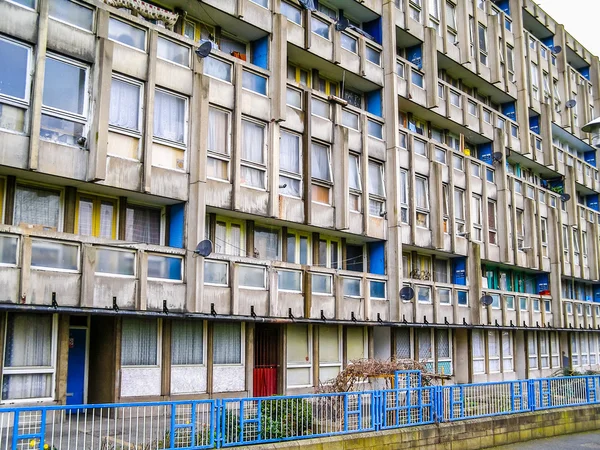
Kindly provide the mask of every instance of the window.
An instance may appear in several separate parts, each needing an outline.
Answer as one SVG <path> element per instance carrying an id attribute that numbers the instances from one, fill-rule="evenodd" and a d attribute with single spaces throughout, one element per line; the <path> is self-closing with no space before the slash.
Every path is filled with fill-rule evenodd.
<path id="1" fill-rule="evenodd" d="M 312 330 L 310 325 L 302 324 L 291 324 L 286 327 L 287 340 L 286 338 L 287 347 L 286 351 L 287 355 L 287 381 L 288 387 L 297 386 L 310 386 L 312 382 Z"/>
<path id="2" fill-rule="evenodd" d="M 268 0 L 251 0 L 252 2 L 265 8 L 268 8 Z"/>
<path id="3" fill-rule="evenodd" d="M 497 213 L 496 215 L 497 207 L 496 202 L 492 200 L 488 200 L 488 235 L 489 243 L 496 245 L 497 243 Z"/>
<path id="4" fill-rule="evenodd" d="M 288 20 L 298 25 L 302 25 L 302 14 L 300 9 L 286 2 L 281 2 L 280 9 L 281 14 L 287 17 Z"/>
<path id="5" fill-rule="evenodd" d="M 113 199 L 83 194 L 78 194 L 78 200 L 75 229 L 78 234 L 84 236 L 94 236 L 109 239 L 116 239 L 117 215 L 117 202 Z"/>
<path id="6" fill-rule="evenodd" d="M 427 143 L 424 141 L 415 138 L 414 140 L 413 138 L 413 152 L 418 155 L 427 156 Z"/>
<path id="7" fill-rule="evenodd" d="M 342 277 L 342 283 L 343 295 L 349 297 L 361 297 L 361 280 L 357 278 Z"/>
<path id="8" fill-rule="evenodd" d="M 395 340 L 395 352 L 396 358 L 401 359 L 413 359 L 413 346 L 411 340 L 411 328 L 395 328 L 393 329 Z"/>
<path id="9" fill-rule="evenodd" d="M 542 247 L 542 256 L 547 257 L 548 257 L 548 230 L 547 219 L 545 218 L 541 218 L 541 222 L 540 235 Z"/>
<path id="10" fill-rule="evenodd" d="M 154 138 L 163 141 L 180 146 L 186 146 L 187 102 L 187 98 L 164 91 L 156 88 L 155 94 L 154 113 L 153 128 Z M 153 159 L 153 164 L 157 166 L 157 162 Z M 183 169 L 183 162 L 182 166 L 177 168 Z"/>
<path id="11" fill-rule="evenodd" d="M 233 322 L 213 322 L 213 363 L 216 365 L 227 365 L 242 364 L 242 324 Z"/>
<path id="12" fill-rule="evenodd" d="M 230 130 L 231 116 L 230 112 L 215 107 L 209 106 L 208 117 L 208 126 L 207 149 L 208 153 L 207 160 L 207 177 L 222 180 L 229 180 L 230 145 L 231 147 Z"/>
<path id="13" fill-rule="evenodd" d="M 361 210 L 361 195 L 362 187 L 361 189 L 360 161 L 359 156 L 354 154 L 349 154 L 349 187 L 350 191 L 349 196 L 349 207 L 351 211 L 360 212 Z"/>
<path id="14" fill-rule="evenodd" d="M 144 51 L 146 50 L 146 31 L 114 18 L 109 19 L 108 35 L 109 39 L 134 48 Z"/>
<path id="15" fill-rule="evenodd" d="M 535 332 L 529 332 L 528 335 L 528 353 L 529 369 L 538 369 L 538 354 L 537 337 Z"/>
<path id="16" fill-rule="evenodd" d="M 31 47 L 23 45 L 14 41 L 6 39 L 0 37 L 0 60 L 4 62 L 0 68 L 0 128 L 20 132 L 26 132 L 26 113 L 29 102 L 31 78 Z"/>
<path id="17" fill-rule="evenodd" d="M 483 228 L 482 219 L 482 200 L 481 196 L 474 194 L 471 200 L 471 213 L 473 229 L 473 240 L 479 241 L 483 241 L 483 237 L 482 226 Z"/>
<path id="18" fill-rule="evenodd" d="M 443 164 L 446 164 L 446 150 L 436 146 L 435 149 L 435 160 Z"/>
<path id="19" fill-rule="evenodd" d="M 342 125 L 355 130 L 359 130 L 359 118 L 358 114 L 351 112 L 346 109 L 342 109 L 342 118 L 341 123 Z"/>
<path id="20" fill-rule="evenodd" d="M 295 66 L 291 64 L 288 64 L 287 71 L 287 77 L 290 82 L 296 83 L 307 88 L 310 84 L 310 73 L 308 70 Z"/>
<path id="21" fill-rule="evenodd" d="M 38 187 L 21 185 L 17 184 L 15 194 L 15 201 L 13 217 L 13 224 L 18 227 L 20 224 L 39 225 L 61 232 L 60 213 L 61 215 L 61 193 L 58 191 Z"/>
<path id="22" fill-rule="evenodd" d="M 214 252 L 216 253 L 239 256 L 247 256 L 245 248 L 245 235 L 244 222 L 242 221 L 230 220 L 218 217 L 215 225 Z"/>
<path id="23" fill-rule="evenodd" d="M 457 42 L 457 35 L 456 12 L 456 6 L 447 0 L 446 5 L 446 16 L 447 34 L 447 38 L 449 43 L 454 44 Z"/>
<path id="24" fill-rule="evenodd" d="M 141 206 L 128 205 L 126 212 L 125 237 L 126 241 L 160 245 L 161 243 L 161 210 L 159 209 Z"/>
<path id="25" fill-rule="evenodd" d="M 7 313 L 6 318 L 6 333 L 4 347 L 4 358 L 2 388 L 2 400 L 7 400 L 53 398 L 54 394 L 56 359 L 57 321 L 52 315 L 13 313 Z"/>
<path id="26" fill-rule="evenodd" d="M 369 136 L 382 140 L 383 140 L 383 125 L 370 119 L 368 119 L 367 124 L 367 131 Z"/>
<path id="27" fill-rule="evenodd" d="M 286 89 L 286 104 L 294 108 L 302 110 L 302 92 L 296 89 L 288 87 Z"/>
<path id="28" fill-rule="evenodd" d="M 320 324 L 319 329 L 319 378 L 322 383 L 333 379 L 337 376 L 341 369 L 342 361 L 340 331 L 339 327 L 336 325 L 325 326 Z"/>
<path id="29" fill-rule="evenodd" d="M 232 68 L 232 64 L 210 56 L 203 59 L 203 73 L 211 77 L 219 79 L 227 82 L 231 82 Z"/>
<path id="30" fill-rule="evenodd" d="M 171 327 L 171 363 L 173 366 L 186 365 L 204 365 L 204 321 L 200 320 L 173 320 Z"/>
<path id="31" fill-rule="evenodd" d="M 157 57 L 164 60 L 187 67 L 190 65 L 190 48 L 159 36 L 157 42 Z"/>
<path id="32" fill-rule="evenodd" d="M 464 190 L 454 187 L 454 213 L 456 229 L 456 233 L 465 233 L 465 199 Z"/>
<path id="33" fill-rule="evenodd" d="M 496 373 L 500 372 L 500 341 L 499 332 L 494 330 L 495 331 L 487 331 L 487 343 L 488 359 L 489 373 Z"/>
<path id="34" fill-rule="evenodd" d="M 381 163 L 369 160 L 369 165 L 369 215 L 380 217 L 385 211 L 385 199 L 384 168 L 383 164 Z"/>
<path id="35" fill-rule="evenodd" d="M 263 76 L 256 73 L 245 70 L 243 70 L 242 75 L 242 88 L 263 95 L 267 96 L 267 78 Z"/>
<path id="36" fill-rule="evenodd" d="M 413 68 L 411 68 L 411 80 L 412 84 L 422 89 L 424 89 L 424 74 L 420 72 Z"/>
<path id="37" fill-rule="evenodd" d="M 473 116 L 478 117 L 478 105 L 474 102 L 470 100 L 468 102 L 468 113 Z"/>
<path id="38" fill-rule="evenodd" d="M 563 250 L 566 255 L 569 251 L 569 235 L 568 226 L 563 224 L 562 229 L 562 238 Z"/>
<path id="39" fill-rule="evenodd" d="M 330 192 L 333 179 L 332 180 L 331 157 L 331 151 L 329 147 L 319 143 L 313 142 L 311 145 L 311 166 L 312 188 L 312 201 L 325 204 L 331 204 Z"/>
<path id="40" fill-rule="evenodd" d="M 311 28 L 312 32 L 328 40 L 330 39 L 330 34 L 329 23 L 318 18 L 314 14 L 311 17 Z"/>
<path id="41" fill-rule="evenodd" d="M 420 227 L 429 228 L 429 200 L 428 179 L 421 176 L 415 176 L 416 216 L 416 225 Z"/>
<path id="42" fill-rule="evenodd" d="M 148 279 L 162 280 L 179 281 L 183 281 L 183 259 L 179 257 L 173 257 L 164 255 L 150 254 L 148 256 Z"/>
<path id="43" fill-rule="evenodd" d="M 342 32 L 341 35 L 341 47 L 353 53 L 357 53 L 357 49 L 358 43 L 357 39 L 350 35 Z"/>
<path id="44" fill-rule="evenodd" d="M 542 369 L 550 367 L 550 352 L 548 338 L 548 332 L 539 332 L 538 335 L 539 336 L 540 354 L 541 367 Z"/>
<path id="45" fill-rule="evenodd" d="M 244 119 L 242 119 L 242 136 L 241 169 L 240 173 L 241 177 L 241 184 L 247 186 L 265 190 L 266 179 L 265 140 L 266 125 Z"/>
<path id="46" fill-rule="evenodd" d="M 286 262 L 307 265 L 311 259 L 310 246 L 310 235 L 298 232 L 288 231 L 286 242 L 287 255 Z"/>
<path id="47" fill-rule="evenodd" d="M 204 260 L 204 284 L 223 286 L 228 286 L 228 271 L 229 265 L 227 262 Z"/>
<path id="48" fill-rule="evenodd" d="M 341 260 L 340 256 L 341 246 L 341 242 L 334 238 L 325 237 L 321 237 L 319 241 L 318 254 L 319 259 L 318 266 L 330 268 L 337 269 L 341 268 Z"/>
<path id="49" fill-rule="evenodd" d="M 330 295 L 333 293 L 332 288 L 332 275 L 323 275 L 314 273 L 311 275 L 312 285 L 312 293 L 319 295 Z"/>
<path id="50" fill-rule="evenodd" d="M 453 90 L 450 90 L 450 96 L 449 94 L 450 99 L 450 103 L 455 106 L 459 108 L 461 107 L 461 95 L 457 92 Z"/>
<path id="51" fill-rule="evenodd" d="M 517 248 L 520 249 L 524 246 L 525 229 L 524 226 L 524 214 L 523 210 L 516 209 L 516 226 L 517 244 Z"/>
<path id="52" fill-rule="evenodd" d="M 315 97 L 311 98 L 311 114 L 317 116 L 321 117 L 328 120 L 330 119 L 330 106 L 327 102 L 320 100 Z"/>
<path id="53" fill-rule="evenodd" d="M 514 83 L 516 82 L 515 71 L 515 63 L 514 50 L 512 46 L 508 45 L 506 46 L 507 64 L 507 69 L 509 81 L 513 82 Z"/>
<path id="54" fill-rule="evenodd" d="M 154 319 L 130 318 L 122 318 L 121 341 L 121 366 L 155 366 L 159 365 L 158 353 L 159 349 L 158 343 L 159 337 L 159 325 L 158 320 Z"/>
<path id="55" fill-rule="evenodd" d="M 479 59 L 481 64 L 488 65 L 488 60 L 487 37 L 487 28 L 479 23 L 478 26 L 478 32 L 479 54 L 480 54 Z"/>
<path id="56" fill-rule="evenodd" d="M 111 82 L 110 102 L 109 117 L 109 124 L 111 131 L 115 131 L 132 136 L 134 138 L 133 143 L 129 142 L 130 145 L 123 144 L 118 140 L 119 145 L 109 145 L 108 150 L 113 155 L 133 159 L 139 159 L 139 144 L 141 140 L 141 123 L 143 115 L 142 98 L 143 100 L 143 85 L 136 81 L 120 76 L 113 76 Z"/>
<path id="57" fill-rule="evenodd" d="M 472 351 L 473 369 L 473 373 L 485 373 L 485 347 L 484 330 L 480 330 L 474 329 L 472 332 Z"/>
<path id="58" fill-rule="evenodd" d="M 408 189 L 409 191 L 408 182 L 408 172 L 405 170 L 400 170 L 400 216 L 401 222 L 405 224 L 409 224 L 409 198 Z"/>
<path id="59" fill-rule="evenodd" d="M 302 196 L 302 186 L 301 163 L 302 159 L 301 148 L 301 140 L 299 135 L 282 130 L 280 142 L 280 163 L 279 190 L 280 194 L 301 198 Z"/>
<path id="60" fill-rule="evenodd" d="M 81 146 L 81 138 L 85 138 L 88 112 L 88 68 L 78 63 L 57 56 L 47 55 L 46 57 L 42 106 L 42 111 L 40 135 L 44 140 L 75 146 Z"/>
<path id="61" fill-rule="evenodd" d="M 508 331 L 502 331 L 502 348 L 503 368 L 503 372 L 509 372 L 513 371 L 513 341 L 512 332 Z"/>
<path id="62" fill-rule="evenodd" d="M 434 265 L 434 281 L 440 283 L 448 283 L 450 280 L 448 270 L 448 260 L 436 258 Z"/>
<path id="63" fill-rule="evenodd" d="M 537 100 L 538 98 L 539 100 L 539 74 L 538 65 L 532 61 L 531 64 L 530 77 L 532 89 L 533 98 Z"/>
<path id="64" fill-rule="evenodd" d="M 273 260 L 280 260 L 279 241 L 279 230 L 263 227 L 256 227 L 254 231 L 254 256 L 257 258 Z"/>
<path id="65" fill-rule="evenodd" d="M 94 10 L 78 3 L 68 0 L 53 0 L 49 2 L 49 16 L 54 19 L 70 24 L 87 31 L 92 31 L 94 15 Z"/>
<path id="66" fill-rule="evenodd" d="M 368 45 L 366 47 L 366 60 L 378 66 L 382 65 L 381 64 L 381 51 L 372 47 Z"/>

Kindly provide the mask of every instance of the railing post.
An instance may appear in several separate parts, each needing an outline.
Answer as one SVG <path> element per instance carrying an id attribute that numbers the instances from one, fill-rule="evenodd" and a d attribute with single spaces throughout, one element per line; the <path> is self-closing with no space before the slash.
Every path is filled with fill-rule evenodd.
<path id="1" fill-rule="evenodd" d="M 214 444 L 216 448 L 221 448 L 223 439 L 224 421 L 221 413 L 222 403 L 222 399 L 215 399 L 212 408 L 212 413 L 214 417 L 213 423 L 214 431 Z"/>
<path id="2" fill-rule="evenodd" d="M 434 422 L 439 423 L 444 421 L 444 411 L 443 390 L 443 386 L 435 386 L 434 388 L 433 405 L 436 416 Z"/>
<path id="3" fill-rule="evenodd" d="M 379 431 L 381 428 L 381 397 L 382 393 L 379 389 L 373 392 L 373 396 L 372 400 L 373 404 L 372 409 L 373 423 L 373 427 L 375 431 Z"/>
<path id="4" fill-rule="evenodd" d="M 527 393 L 528 409 L 531 411 L 535 411 L 536 407 L 535 381 L 535 380 L 531 379 L 527 379 Z"/>
<path id="5" fill-rule="evenodd" d="M 590 378 L 591 377 L 587 376 L 585 378 L 585 386 L 586 400 L 586 404 L 589 404 L 590 402 L 590 383 Z"/>

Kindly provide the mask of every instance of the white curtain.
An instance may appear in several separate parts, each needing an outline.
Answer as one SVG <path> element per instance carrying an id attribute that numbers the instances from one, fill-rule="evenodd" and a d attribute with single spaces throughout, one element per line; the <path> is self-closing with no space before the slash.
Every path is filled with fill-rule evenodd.
<path id="1" fill-rule="evenodd" d="M 432 359 L 431 331 L 428 329 L 419 329 L 418 332 L 419 356 L 419 360 L 428 360 Z"/>
<path id="2" fill-rule="evenodd" d="M 160 138 L 180 143 L 185 143 L 185 136 L 184 132 L 185 126 L 185 116 L 186 102 L 184 98 L 178 97 L 163 91 L 155 90 L 154 115 L 154 136 Z"/>
<path id="3" fill-rule="evenodd" d="M 225 155 L 229 154 L 228 142 L 229 126 L 229 114 L 226 112 L 212 107 L 209 108 L 208 125 L 208 150 L 216 153 L 220 153 Z"/>
<path id="4" fill-rule="evenodd" d="M 93 226 L 93 201 L 90 199 L 81 198 L 79 202 L 78 230 L 78 234 L 85 236 L 91 236 L 93 232 L 92 230 Z"/>
<path id="5" fill-rule="evenodd" d="M 47 368 L 52 371 L 52 346 L 53 336 L 52 315 L 11 314 L 8 315 L 6 338 L 3 385 L 2 389 L 2 399 L 38 398 L 51 396 L 52 374 L 11 374 L 11 368 L 23 369 L 28 367 Z"/>
<path id="6" fill-rule="evenodd" d="M 449 330 L 439 329 L 436 332 L 436 346 L 437 344 L 436 352 L 438 358 L 450 358 Z"/>
<path id="7" fill-rule="evenodd" d="M 331 178 L 330 163 L 329 148 L 323 145 L 313 143 L 311 152 L 312 156 L 311 169 L 311 176 L 320 180 L 327 181 L 332 181 Z"/>
<path id="8" fill-rule="evenodd" d="M 483 358 L 485 355 L 483 334 L 482 330 L 473 330 L 472 335 L 473 357 L 476 358 Z"/>
<path id="9" fill-rule="evenodd" d="M 214 364 L 241 364 L 241 323 L 224 323 L 215 323 L 213 329 L 213 360 Z"/>
<path id="10" fill-rule="evenodd" d="M 113 238 L 113 225 L 114 203 L 109 201 L 101 201 L 100 208 L 100 237 L 111 239 Z"/>
<path id="11" fill-rule="evenodd" d="M 258 164 L 264 164 L 264 138 L 265 126 L 245 120 L 242 120 L 242 153 L 241 158 Z"/>
<path id="12" fill-rule="evenodd" d="M 338 325 L 327 326 L 319 325 L 319 362 L 322 364 L 333 364 L 341 362 Z"/>
<path id="13" fill-rule="evenodd" d="M 194 365 L 203 364 L 203 321 L 199 320 L 178 321 L 172 321 L 171 345 L 172 359 L 172 365 Z"/>
<path id="14" fill-rule="evenodd" d="M 18 225 L 24 223 L 58 228 L 59 222 L 60 192 L 23 186 L 18 185 L 16 189 L 14 211 L 14 217 L 13 224 Z"/>
<path id="15" fill-rule="evenodd" d="M 369 193 L 381 197 L 385 197 L 385 191 L 383 183 L 382 165 L 381 164 L 369 161 Z"/>
<path id="16" fill-rule="evenodd" d="M 280 153 L 280 170 L 294 174 L 300 174 L 300 136 L 283 131 L 281 132 Z"/>
<path id="17" fill-rule="evenodd" d="M 360 174 L 359 169 L 359 161 L 357 156 L 351 154 L 349 157 L 349 185 L 350 189 L 353 189 L 359 191 L 361 190 Z"/>
<path id="18" fill-rule="evenodd" d="M 459 220 L 465 220 L 464 201 L 464 191 L 455 189 L 454 194 L 454 208 L 455 218 Z"/>
<path id="19" fill-rule="evenodd" d="M 231 72 L 232 68 L 231 64 L 230 64 L 209 56 L 204 59 L 204 73 L 213 77 L 227 81 L 231 81 Z"/>
<path id="20" fill-rule="evenodd" d="M 407 328 L 399 328 L 395 330 L 396 352 L 396 357 L 400 359 L 411 359 L 411 347 L 410 330 Z"/>
<path id="21" fill-rule="evenodd" d="M 158 340 L 158 324 L 156 319 L 124 318 L 122 322 L 121 364 L 124 366 L 154 366 L 158 364 L 157 358 Z"/>
<path id="22" fill-rule="evenodd" d="M 111 84 L 109 124 L 123 128 L 139 131 L 139 118 L 140 86 L 119 79 L 113 78 Z"/>
<path id="23" fill-rule="evenodd" d="M 309 334 L 308 325 L 296 324 L 296 325 L 287 325 L 287 359 L 288 365 L 299 365 L 310 364 L 311 356 L 309 350 Z"/>
<path id="24" fill-rule="evenodd" d="M 128 206 L 126 213 L 126 232 L 125 241 L 142 242 L 150 244 L 160 244 L 160 234 L 161 212 L 157 209 L 133 206 Z"/>
<path id="25" fill-rule="evenodd" d="M 260 228 L 256 227 L 254 232 L 255 248 L 258 253 L 258 257 L 264 259 L 279 260 L 279 235 L 277 231 L 272 231 L 265 228 Z"/>
<path id="26" fill-rule="evenodd" d="M 428 187 L 425 179 L 418 176 L 415 180 L 415 195 L 418 209 L 419 208 L 428 210 L 429 208 L 428 198 L 427 191 Z"/>

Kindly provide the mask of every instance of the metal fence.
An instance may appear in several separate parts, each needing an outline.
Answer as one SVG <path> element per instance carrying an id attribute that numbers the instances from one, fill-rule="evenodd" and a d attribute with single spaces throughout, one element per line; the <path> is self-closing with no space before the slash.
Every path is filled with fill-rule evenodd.
<path id="1" fill-rule="evenodd" d="M 292 396 L 212 400 L 70 406 L 41 406 L 0 408 L 0 450 L 17 449 L 72 450 L 143 450 L 220 448 L 388 429 L 571 406 L 600 403 L 600 376 L 580 376 L 441 386 L 424 386 L 419 371 L 402 371 L 395 374 L 394 389 Z"/>

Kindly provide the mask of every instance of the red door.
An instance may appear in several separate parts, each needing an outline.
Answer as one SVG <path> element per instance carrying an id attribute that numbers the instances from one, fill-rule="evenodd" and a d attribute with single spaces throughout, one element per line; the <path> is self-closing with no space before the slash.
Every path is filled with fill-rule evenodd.
<path id="1" fill-rule="evenodd" d="M 265 326 L 257 325 L 255 329 L 255 343 L 254 362 L 253 385 L 253 396 L 258 397 L 277 395 L 277 387 L 279 364 L 279 328 L 272 325 Z"/>

